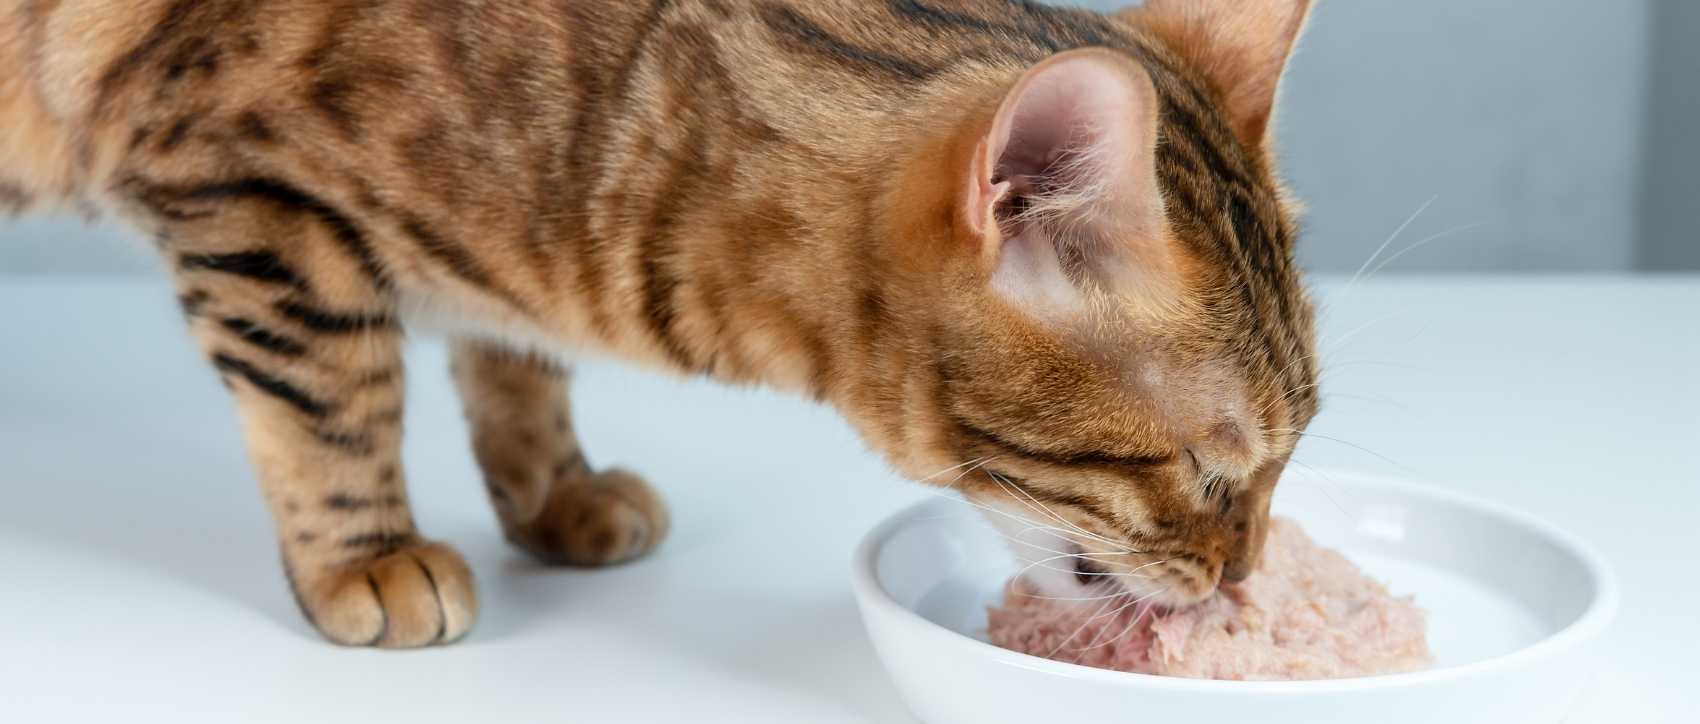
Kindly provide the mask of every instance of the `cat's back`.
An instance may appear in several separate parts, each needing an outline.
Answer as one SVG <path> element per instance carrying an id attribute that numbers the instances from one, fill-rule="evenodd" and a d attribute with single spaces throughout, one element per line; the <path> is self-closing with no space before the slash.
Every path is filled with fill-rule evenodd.
<path id="1" fill-rule="evenodd" d="M 407 164 L 445 184 L 444 174 L 478 164 L 444 161 L 457 152 L 480 162 L 526 153 L 530 141 L 563 141 L 557 130 L 570 125 L 582 88 L 603 85 L 645 21 L 649 4 L 611 0 L 466 2 L 455 0 L 296 0 L 284 3 L 249 0 L 61 0 L 20 4 L 0 12 L 0 112 L 11 128 L 0 141 L 0 160 L 13 185 L 43 187 L 44 193 L 78 186 L 86 194 L 138 167 L 165 169 L 179 175 L 311 155 L 318 166 L 340 162 L 372 170 Z M 329 167 L 299 172 L 334 173 Z M 395 185 L 371 178 L 372 186 Z"/>
<path id="2" fill-rule="evenodd" d="M 1061 48 L 1094 40 L 1097 15 L 1004 0 L 302 0 L 284 3 L 249 0 L 60 0 L 18 4 L 0 30 L 0 110 L 14 126 L 0 152 L 22 180 L 52 178 L 57 186 L 93 185 L 136 165 L 219 166 L 289 153 L 313 155 L 320 166 L 345 165 L 391 170 L 369 186 L 445 193 L 536 176 L 545 165 L 560 170 L 574 140 L 607 132 L 594 115 L 679 112 L 663 101 L 675 95 L 683 106 L 728 99 L 806 124 L 836 113 L 847 126 L 897 106 L 908 91 L 967 63 L 1028 62 Z"/>

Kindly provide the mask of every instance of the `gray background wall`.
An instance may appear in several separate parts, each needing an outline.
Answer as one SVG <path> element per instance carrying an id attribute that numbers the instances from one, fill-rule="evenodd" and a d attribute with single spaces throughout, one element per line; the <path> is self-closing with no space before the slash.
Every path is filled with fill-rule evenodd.
<path id="1" fill-rule="evenodd" d="M 1301 253 L 1306 264 L 1317 271 L 1353 272 L 1418 207 L 1431 204 L 1390 249 L 1393 254 L 1448 230 L 1463 229 L 1403 253 L 1388 271 L 1623 271 L 1635 269 L 1700 269 L 1700 239 L 1688 210 L 1700 193 L 1700 141 L 1690 132 L 1700 114 L 1700 2 L 1693 0 L 1321 0 L 1285 88 L 1279 134 L 1287 173 L 1311 209 Z M 134 271 L 154 264 L 147 253 L 121 230 L 50 218 L 0 226 L 0 274 Z M 1103 0 L 1083 4 L 1109 9 L 1126 3 Z"/>
<path id="2" fill-rule="evenodd" d="M 1700 3 L 1695 0 L 1659 0 L 1653 11 L 1651 101 L 1646 123 L 1647 166 L 1642 189 L 1643 236 L 1638 258 L 1641 267 L 1652 269 L 1677 268 L 1700 269 L 1700 233 L 1695 222 L 1696 202 L 1700 200 L 1700 141 L 1695 137 L 1700 130 Z"/>
<path id="3" fill-rule="evenodd" d="M 1462 226 L 1480 225 L 1413 251 L 1396 263 L 1402 270 L 1455 269 L 1623 270 L 1633 266 L 1637 241 L 1636 204 L 1646 90 L 1646 2 L 1585 0 L 1321 0 L 1301 53 L 1293 60 L 1281 118 L 1282 146 L 1294 184 L 1313 208 L 1304 255 L 1313 267 L 1354 271 L 1407 217 L 1431 198 L 1434 202 L 1392 249 Z"/>

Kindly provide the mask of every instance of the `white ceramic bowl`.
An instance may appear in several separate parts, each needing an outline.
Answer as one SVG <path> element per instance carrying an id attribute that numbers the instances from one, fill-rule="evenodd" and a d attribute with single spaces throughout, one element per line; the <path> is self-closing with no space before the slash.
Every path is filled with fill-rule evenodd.
<path id="1" fill-rule="evenodd" d="M 985 607 L 999 600 L 1004 582 L 1015 570 L 1014 558 L 979 513 L 960 501 L 936 500 L 901 512 L 869 532 L 855 557 L 854 585 L 867 629 L 893 681 L 912 710 L 928 724 L 1193 722 L 1453 724 L 1472 722 L 1558 724 L 1595 673 L 1593 651 L 1617 609 L 1616 586 L 1604 562 L 1575 538 L 1528 515 L 1499 506 L 1415 485 L 1359 476 L 1330 474 L 1327 481 L 1308 475 L 1288 476 L 1276 493 L 1275 513 L 1296 518 L 1318 542 L 1340 550 L 1397 594 L 1412 594 L 1429 613 L 1431 647 L 1437 658 L 1436 668 L 1419 673 L 1332 681 L 1280 682 L 1201 681 L 1119 673 L 1056 662 L 1000 649 L 985 642 Z"/>

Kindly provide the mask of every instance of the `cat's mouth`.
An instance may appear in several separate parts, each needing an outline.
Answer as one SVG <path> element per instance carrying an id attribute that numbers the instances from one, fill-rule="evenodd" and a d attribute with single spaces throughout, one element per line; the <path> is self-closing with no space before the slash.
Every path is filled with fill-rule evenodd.
<path id="1" fill-rule="evenodd" d="M 1189 561 L 1181 561 L 1173 557 L 1156 557 L 1140 562 L 1116 560 L 1112 557 L 1087 551 L 1083 546 L 1075 545 L 1076 552 L 1071 558 L 1072 584 L 1085 592 L 1097 596 L 1127 598 L 1140 604 L 1163 610 L 1187 607 L 1204 601 L 1214 595 L 1220 583 L 1215 577 L 1206 575 Z"/>
<path id="2" fill-rule="evenodd" d="M 1111 601 L 1180 609 L 1207 599 L 1216 591 L 1220 567 L 1210 567 L 1202 558 L 1181 553 L 1146 552 L 1112 532 L 1108 526 L 1076 518 L 1065 518 L 1054 513 L 1041 518 L 1037 511 L 1009 500 L 988 499 L 982 503 L 989 521 L 1009 545 L 1022 576 L 1043 595 L 1060 600 L 1082 601 L 1100 605 Z"/>

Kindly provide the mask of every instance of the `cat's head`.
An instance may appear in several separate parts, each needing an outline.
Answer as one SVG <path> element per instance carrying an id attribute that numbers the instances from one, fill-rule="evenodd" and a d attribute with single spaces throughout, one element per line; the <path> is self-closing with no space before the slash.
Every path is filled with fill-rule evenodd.
<path id="1" fill-rule="evenodd" d="M 908 473 L 962 491 L 1008 533 L 1043 589 L 1061 596 L 1107 590 L 1147 594 L 1169 606 L 1195 602 L 1256 567 L 1265 535 L 1271 492 L 1317 405 L 1312 316 L 1292 255 L 1297 222 L 1273 171 L 1267 136 L 1279 78 L 1308 11 L 1308 0 L 1153 0 L 1118 17 L 1131 47 L 1066 51 L 1028 69 L 969 121 L 935 163 L 945 169 L 911 188 L 914 218 L 937 218 L 954 251 L 936 260 L 943 283 L 927 303 L 927 382 L 902 391 L 910 432 L 893 456 Z M 922 185 L 951 187 L 944 209 Z"/>

